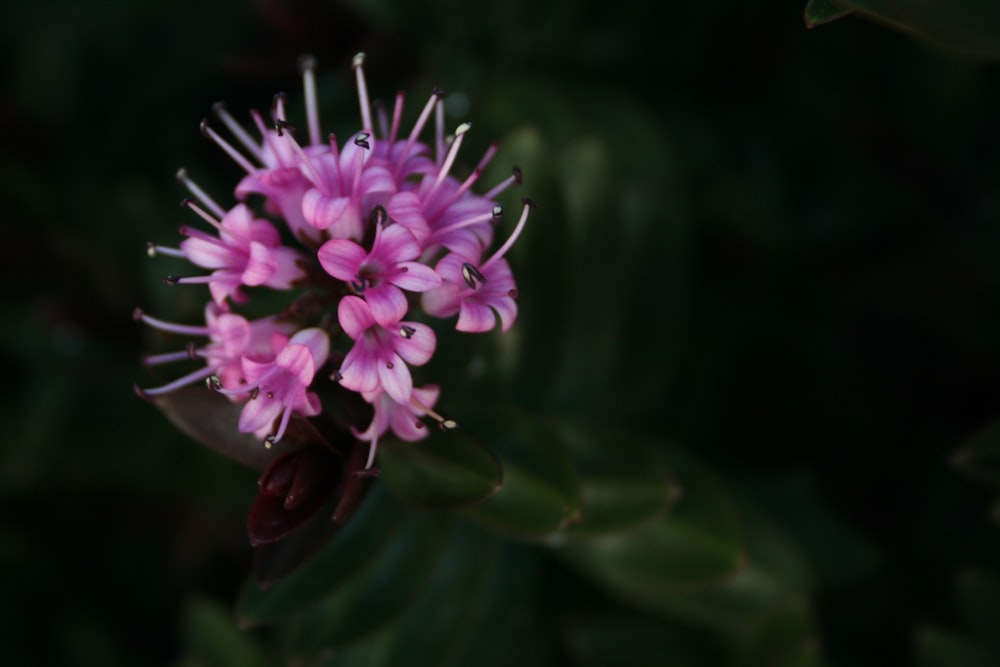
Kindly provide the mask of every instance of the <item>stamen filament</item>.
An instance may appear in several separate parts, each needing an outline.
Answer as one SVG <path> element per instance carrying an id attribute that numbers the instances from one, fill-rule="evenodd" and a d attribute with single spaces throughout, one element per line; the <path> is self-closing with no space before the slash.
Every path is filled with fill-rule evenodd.
<path id="1" fill-rule="evenodd" d="M 378 435 L 370 442 L 370 447 L 367 460 L 365 467 L 365 470 L 368 470 L 372 467 L 377 449 L 378 443 Z"/>
<path id="2" fill-rule="evenodd" d="M 187 349 L 181 351 L 145 356 L 143 359 L 143 364 L 149 366 L 157 365 L 179 361 L 189 360 L 193 358 L 191 354 Z M 195 354 L 199 357 L 204 357 L 200 350 L 195 350 Z"/>
<path id="3" fill-rule="evenodd" d="M 185 169 L 181 168 L 176 175 L 177 178 L 191 194 L 220 219 L 224 216 L 225 210 L 209 196 L 193 181 L 188 176 Z"/>
<path id="4" fill-rule="evenodd" d="M 435 89 L 422 111 L 417 121 L 414 125 L 409 135 L 403 151 L 400 156 L 400 161 L 397 165 L 396 170 L 397 175 L 399 169 L 405 160 L 417 138 L 422 131 L 439 97 L 439 91 Z"/>
<path id="5" fill-rule="evenodd" d="M 374 128 L 372 120 L 369 97 L 366 82 L 363 70 L 363 65 L 365 58 L 365 53 L 360 52 L 354 56 L 352 64 L 355 74 L 358 92 L 359 103 L 363 129 L 374 133 Z"/>
<path id="6" fill-rule="evenodd" d="M 246 148 L 259 162 L 264 163 L 261 147 L 232 116 L 226 109 L 223 103 L 219 102 L 212 106 L 213 112 L 216 116 L 227 128 L 245 149 Z"/>
<path id="7" fill-rule="evenodd" d="M 203 134 L 217 144 L 223 151 L 249 174 L 251 174 L 257 171 L 257 167 L 248 160 L 208 125 L 207 118 L 201 122 L 201 130 Z"/>
<path id="8" fill-rule="evenodd" d="M 317 95 L 315 75 L 316 59 L 309 55 L 304 55 L 299 61 L 299 66 L 303 77 L 303 81 L 310 145 L 320 145 L 320 134 Z"/>
<path id="9" fill-rule="evenodd" d="M 513 171 L 512 175 L 481 196 L 487 199 L 493 199 L 499 194 L 514 184 L 520 185 L 522 181 L 522 175 L 520 169 L 516 166 L 511 170 Z"/>
<path id="10" fill-rule="evenodd" d="M 151 396 L 155 396 L 165 394 L 176 390 L 194 383 L 204 378 L 211 376 L 214 371 L 212 367 L 204 367 L 183 376 L 165 385 L 149 389 L 143 389 L 144 394 Z"/>
<path id="11" fill-rule="evenodd" d="M 134 318 L 143 322 L 147 325 L 159 330 L 181 335 L 202 336 L 208 336 L 210 332 L 207 326 L 186 325 L 171 323 L 148 315 L 140 309 L 136 309 L 133 315 Z"/>
<path id="12" fill-rule="evenodd" d="M 510 236 L 502 246 L 487 260 L 480 265 L 480 271 L 485 272 L 489 265 L 501 258 L 512 246 L 525 226 L 532 203 L 528 199 L 523 199 L 524 206 L 522 213 L 514 230 Z"/>

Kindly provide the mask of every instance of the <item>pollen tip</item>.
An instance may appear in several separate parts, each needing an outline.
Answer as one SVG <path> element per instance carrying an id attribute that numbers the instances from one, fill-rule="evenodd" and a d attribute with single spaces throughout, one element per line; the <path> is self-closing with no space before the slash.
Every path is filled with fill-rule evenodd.
<path id="1" fill-rule="evenodd" d="M 219 101 L 214 103 L 211 107 L 213 113 L 218 116 L 226 112 L 225 102 Z"/>
<path id="2" fill-rule="evenodd" d="M 446 89 L 442 87 L 435 86 L 432 90 L 432 95 L 439 98 L 443 98 L 447 93 Z"/>
<path id="3" fill-rule="evenodd" d="M 440 420 L 439 424 L 442 431 L 454 430 L 459 428 L 459 425 L 457 421 L 450 419 L 445 419 L 441 421 Z"/>
<path id="4" fill-rule="evenodd" d="M 522 204 L 530 208 L 535 209 L 537 208 L 537 206 L 532 199 L 525 197 L 521 199 Z"/>
<path id="5" fill-rule="evenodd" d="M 140 398 L 146 401 L 152 402 L 153 397 L 143 389 L 136 383 L 133 384 L 133 389 L 136 395 Z"/>
<path id="6" fill-rule="evenodd" d="M 164 285 L 171 286 L 177 285 L 180 282 L 181 278 L 177 276 L 169 275 L 164 277 L 162 281 Z"/>
<path id="7" fill-rule="evenodd" d="M 273 445 L 277 442 L 276 438 L 274 434 L 270 434 L 265 437 L 264 441 L 264 445 L 265 449 L 271 449 Z"/>
<path id="8" fill-rule="evenodd" d="M 330 378 L 332 381 L 340 383 L 343 378 L 343 376 L 339 369 L 330 374 Z"/>
<path id="9" fill-rule="evenodd" d="M 467 132 L 472 128 L 472 124 L 469 122 L 464 122 L 458 126 L 455 131 L 455 137 L 459 136 Z"/>
<path id="10" fill-rule="evenodd" d="M 219 391 L 222 387 L 221 379 L 217 375 L 213 374 L 208 376 L 205 380 L 205 384 L 207 388 L 213 391 Z"/>
<path id="11" fill-rule="evenodd" d="M 353 56 L 352 61 L 352 68 L 356 69 L 357 68 L 362 66 L 366 58 L 366 54 L 363 52 L 359 52 Z"/>
<path id="12" fill-rule="evenodd" d="M 132 314 L 132 319 L 135 321 L 141 321 L 145 314 L 141 307 L 135 307 Z"/>
<path id="13" fill-rule="evenodd" d="M 316 69 L 317 63 L 316 58 L 310 54 L 303 54 L 298 59 L 297 63 L 300 75 Z"/>
<path id="14" fill-rule="evenodd" d="M 152 241 L 148 241 L 146 245 L 146 252 L 149 257 L 157 257 L 156 243 Z"/>
<path id="15" fill-rule="evenodd" d="M 493 207 L 492 212 L 492 217 L 494 221 L 500 221 L 504 216 L 504 210 L 503 206 L 498 204 Z"/>
<path id="16" fill-rule="evenodd" d="M 515 183 L 519 185 L 522 184 L 523 180 L 522 170 L 516 165 L 512 167 L 513 174 L 515 181 Z"/>
<path id="17" fill-rule="evenodd" d="M 177 171 L 175 176 L 178 181 L 183 182 L 187 179 L 187 175 L 186 168 L 181 167 Z"/>
<path id="18" fill-rule="evenodd" d="M 209 131 L 208 120 L 207 118 L 203 118 L 199 124 L 199 128 L 204 137 L 210 137 Z"/>

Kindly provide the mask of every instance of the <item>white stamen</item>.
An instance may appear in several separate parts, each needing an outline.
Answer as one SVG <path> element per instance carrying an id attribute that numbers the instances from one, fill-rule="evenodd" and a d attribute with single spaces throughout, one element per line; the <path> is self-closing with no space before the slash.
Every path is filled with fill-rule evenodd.
<path id="1" fill-rule="evenodd" d="M 315 74 L 316 60 L 311 56 L 307 55 L 300 58 L 299 65 L 302 73 L 310 144 L 315 146 L 320 144 L 320 134 Z"/>
<path id="2" fill-rule="evenodd" d="M 209 126 L 207 120 L 203 120 L 201 126 L 202 132 L 219 146 L 223 151 L 249 174 L 251 174 L 257 171 L 257 167 L 248 160 Z"/>
<path id="3" fill-rule="evenodd" d="M 264 161 L 261 147 L 249 134 L 228 112 L 225 108 L 224 104 L 220 102 L 213 105 L 213 111 L 218 119 L 221 121 L 239 142 L 245 148 L 259 161 L 263 164 Z"/>
<path id="4" fill-rule="evenodd" d="M 151 242 L 147 244 L 147 253 L 149 257 L 156 257 L 157 255 L 161 255 L 180 258 L 184 258 L 187 256 L 180 249 L 163 246 Z"/>
<path id="5" fill-rule="evenodd" d="M 487 260 L 480 265 L 479 270 L 484 273 L 488 266 L 498 259 L 502 258 L 518 238 L 526 223 L 531 205 L 525 201 L 522 213 L 514 230 L 510 236 L 502 246 Z"/>
<path id="6" fill-rule="evenodd" d="M 186 170 L 182 168 L 177 172 L 176 177 L 192 195 L 219 218 L 225 217 L 225 210 L 202 190 L 198 185 L 187 176 Z"/>
<path id="7" fill-rule="evenodd" d="M 184 325 L 167 322 L 148 315 L 138 310 L 136 314 L 141 321 L 153 328 L 181 335 L 208 336 L 210 332 L 207 326 Z"/>
<path id="8" fill-rule="evenodd" d="M 372 132 L 374 131 L 372 120 L 369 97 L 363 67 L 365 56 L 364 52 L 360 52 L 353 57 L 352 66 L 355 71 L 361 117 L 362 121 L 362 129 Z"/>

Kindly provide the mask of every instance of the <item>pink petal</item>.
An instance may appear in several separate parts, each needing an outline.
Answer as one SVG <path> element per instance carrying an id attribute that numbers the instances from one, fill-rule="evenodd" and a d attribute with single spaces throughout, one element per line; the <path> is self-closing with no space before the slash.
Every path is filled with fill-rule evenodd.
<path id="1" fill-rule="evenodd" d="M 412 388 L 412 378 L 407 366 L 398 355 L 392 355 L 388 361 L 380 360 L 377 366 L 378 378 L 387 395 L 398 403 L 404 404 L 409 401 Z"/>
<path id="2" fill-rule="evenodd" d="M 338 321 L 346 333 L 354 340 L 358 340 L 366 330 L 376 322 L 368 305 L 364 300 L 356 296 L 349 295 L 342 298 L 338 306 Z"/>
<path id="3" fill-rule="evenodd" d="M 340 369 L 341 378 L 339 383 L 346 388 L 357 392 L 374 391 L 379 387 L 379 379 L 376 368 L 377 360 L 374 351 L 368 348 L 364 340 L 357 342 L 346 355 Z"/>
<path id="4" fill-rule="evenodd" d="M 230 313 L 222 313 L 217 319 L 213 328 L 226 356 L 235 358 L 241 356 L 245 350 L 249 347 L 251 339 L 251 329 L 246 319 L 241 316 Z"/>
<path id="5" fill-rule="evenodd" d="M 302 387 L 306 387 L 311 383 L 315 373 L 315 367 L 313 357 L 310 349 L 304 345 L 290 343 L 277 355 L 274 364 L 296 378 Z"/>
<path id="6" fill-rule="evenodd" d="M 317 189 L 310 189 L 302 198 L 302 212 L 307 221 L 318 229 L 327 229 L 331 227 L 338 229 L 360 227 L 360 218 L 349 197 L 329 197 L 323 194 Z M 337 233 L 337 237 L 344 238 L 349 235 Z"/>
<path id="7" fill-rule="evenodd" d="M 302 345 L 308 348 L 314 363 L 317 368 L 323 365 L 328 357 L 330 344 L 328 335 L 320 328 L 313 327 L 301 330 L 294 334 L 288 342 L 288 344 Z"/>
<path id="8" fill-rule="evenodd" d="M 421 323 L 413 322 L 402 322 L 399 327 L 406 326 L 413 330 L 408 337 L 398 334 L 393 340 L 394 351 L 409 363 L 418 366 L 425 364 L 432 356 L 436 346 L 436 335 L 430 327 Z"/>
<path id="9" fill-rule="evenodd" d="M 413 233 L 418 242 L 422 245 L 431 232 L 429 225 L 424 216 L 420 199 L 417 194 L 410 192 L 400 192 L 392 197 L 387 206 L 387 212 L 392 219 Z"/>
<path id="10" fill-rule="evenodd" d="M 494 328 L 496 324 L 496 316 L 494 312 L 490 307 L 464 299 L 461 304 L 459 318 L 455 328 L 460 331 L 471 332 L 482 332 L 490 330 Z"/>
<path id="11" fill-rule="evenodd" d="M 241 412 L 238 425 L 238 430 L 244 433 L 257 431 L 271 425 L 276 417 L 282 412 L 283 408 L 281 401 L 274 399 L 268 399 L 265 394 L 258 394 L 257 398 L 248 400 Z"/>
<path id="12" fill-rule="evenodd" d="M 265 284 L 269 287 L 276 289 L 288 289 L 296 282 L 305 277 L 305 273 L 299 265 L 302 255 L 294 249 L 282 246 L 269 250 L 276 264 L 276 270 L 274 274 Z"/>
<path id="13" fill-rule="evenodd" d="M 232 247 L 224 244 L 216 239 L 207 240 L 199 238 L 188 238 L 180 242 L 180 248 L 190 262 L 203 268 L 217 269 L 231 266 L 241 261 Z"/>
<path id="14" fill-rule="evenodd" d="M 442 280 L 436 271 L 425 265 L 417 262 L 402 262 L 397 265 L 397 272 L 393 274 L 390 282 L 403 289 L 415 292 L 423 292 L 438 287 L 442 284 Z"/>
<path id="15" fill-rule="evenodd" d="M 354 242 L 346 239 L 334 239 L 326 242 L 318 249 L 318 260 L 325 270 L 333 277 L 348 282 L 356 279 L 363 263 L 367 257 L 367 253 L 361 246 Z"/>
<path id="16" fill-rule="evenodd" d="M 373 255 L 388 265 L 415 259 L 420 253 L 420 248 L 413 234 L 405 227 L 401 225 L 391 225 L 382 229 L 372 251 Z"/>
<path id="17" fill-rule="evenodd" d="M 405 316 L 408 306 L 406 297 L 399 288 L 391 284 L 384 283 L 376 287 L 367 288 L 364 292 L 364 297 L 370 308 L 371 315 L 378 324 L 386 327 L 390 327 L 396 324 Z"/>
<path id="18" fill-rule="evenodd" d="M 430 315 L 437 317 L 449 317 L 458 312 L 460 304 L 460 299 L 459 295 L 460 289 L 457 284 L 445 282 L 441 287 L 424 292 L 422 296 L 421 303 L 423 310 Z"/>
<path id="19" fill-rule="evenodd" d="M 242 283 L 249 286 L 255 286 L 264 284 L 277 272 L 277 264 L 268 248 L 260 243 L 254 241 L 250 243 L 250 254 L 241 277 Z"/>

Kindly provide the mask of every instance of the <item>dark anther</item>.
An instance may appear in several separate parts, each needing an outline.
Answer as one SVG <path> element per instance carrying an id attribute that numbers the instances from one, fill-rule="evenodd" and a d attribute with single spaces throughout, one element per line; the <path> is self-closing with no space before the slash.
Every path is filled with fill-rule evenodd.
<path id="1" fill-rule="evenodd" d="M 197 359 L 197 350 L 196 345 L 194 341 L 189 341 L 185 347 L 186 355 L 191 359 Z"/>
<path id="2" fill-rule="evenodd" d="M 409 268 L 405 266 L 401 266 L 397 268 L 399 269 L 398 270 L 403 273 L 408 272 Z"/>
<path id="3" fill-rule="evenodd" d="M 336 370 L 330 375 L 330 379 L 336 382 L 340 382 L 343 378 L 343 377 L 342 373 L 338 370 Z"/>
<path id="4" fill-rule="evenodd" d="M 221 116 L 226 110 L 225 104 L 220 101 L 213 104 L 211 108 L 213 113 L 217 115 L 217 116 Z"/>
<path id="5" fill-rule="evenodd" d="M 298 58 L 298 68 L 300 74 L 316 69 L 316 58 L 309 54 L 304 54 Z"/>
<path id="6" fill-rule="evenodd" d="M 137 307 L 133 311 L 132 320 L 139 321 L 144 317 L 144 312 L 141 308 Z"/>
<path id="7" fill-rule="evenodd" d="M 370 138 L 370 134 L 363 132 L 357 135 L 354 140 L 354 144 L 358 146 L 366 149 L 370 149 L 370 144 L 367 140 Z"/>
<path id="8" fill-rule="evenodd" d="M 381 205 L 377 205 L 373 207 L 369 216 L 369 224 L 381 226 L 384 225 L 388 218 L 387 210 Z"/>
<path id="9" fill-rule="evenodd" d="M 368 286 L 368 280 L 361 276 L 357 276 L 358 280 L 351 281 L 350 285 L 353 290 L 357 293 L 362 293 Z"/>
<path id="10" fill-rule="evenodd" d="M 183 207 L 188 207 L 192 206 L 195 202 L 190 198 L 184 197 L 180 202 L 180 206 Z"/>
<path id="11" fill-rule="evenodd" d="M 199 128 L 201 132 L 205 137 L 209 137 L 209 131 L 208 120 L 207 118 L 203 118 L 200 123 Z"/>
<path id="12" fill-rule="evenodd" d="M 441 98 L 447 94 L 444 88 L 436 86 L 432 88 L 432 95 Z"/>
<path id="13" fill-rule="evenodd" d="M 512 288 L 508 291 L 508 295 L 512 298 L 517 298 L 518 294 L 517 290 Z"/>
<path id="14" fill-rule="evenodd" d="M 492 216 L 494 221 L 498 221 L 502 219 L 504 215 L 504 208 L 500 205 L 495 205 L 492 210 Z"/>
<path id="15" fill-rule="evenodd" d="M 403 325 L 400 329 L 400 335 L 405 338 L 409 339 L 415 334 L 416 330 L 412 327 L 408 325 Z"/>
<path id="16" fill-rule="evenodd" d="M 214 391 L 219 391 L 222 387 L 221 381 L 218 376 L 213 374 L 207 377 L 205 381 L 206 387 Z"/>
<path id="17" fill-rule="evenodd" d="M 522 197 L 521 201 L 524 205 L 529 207 L 533 209 L 537 208 L 537 206 L 533 201 L 532 199 L 526 197 Z"/>
<path id="18" fill-rule="evenodd" d="M 287 131 L 291 134 L 295 132 L 295 127 L 287 121 L 283 119 L 276 119 L 274 123 L 278 136 L 283 136 L 283 132 Z"/>
<path id="19" fill-rule="evenodd" d="M 476 289 L 478 283 L 484 284 L 488 281 L 483 274 L 475 267 L 471 264 L 466 262 L 462 266 L 462 275 L 468 286 L 472 289 Z"/>
<path id="20" fill-rule="evenodd" d="M 136 395 L 140 398 L 147 401 L 151 401 L 152 397 L 136 383 L 134 383 L 133 388 Z"/>
<path id="21" fill-rule="evenodd" d="M 419 429 L 423 429 L 426 428 L 426 424 L 419 420 L 414 420 L 414 424 L 415 428 Z"/>
<path id="22" fill-rule="evenodd" d="M 393 362 L 387 362 L 386 364 L 386 368 L 391 370 L 392 368 L 393 370 L 394 366 Z"/>
<path id="23" fill-rule="evenodd" d="M 353 473 L 355 477 L 360 478 L 374 478 L 380 476 L 381 472 L 380 468 L 370 468 L 368 469 L 358 470 Z"/>
<path id="24" fill-rule="evenodd" d="M 250 391 L 249 396 L 249 400 L 254 400 L 258 397 L 259 393 L 259 387 L 255 387 Z"/>
<path id="25" fill-rule="evenodd" d="M 515 183 L 519 185 L 522 184 L 522 173 L 521 169 L 517 166 L 513 166 L 512 171 L 515 179 Z"/>
<path id="26" fill-rule="evenodd" d="M 171 286 L 176 285 L 180 282 L 181 278 L 176 276 L 166 276 L 162 281 L 164 285 Z"/>

